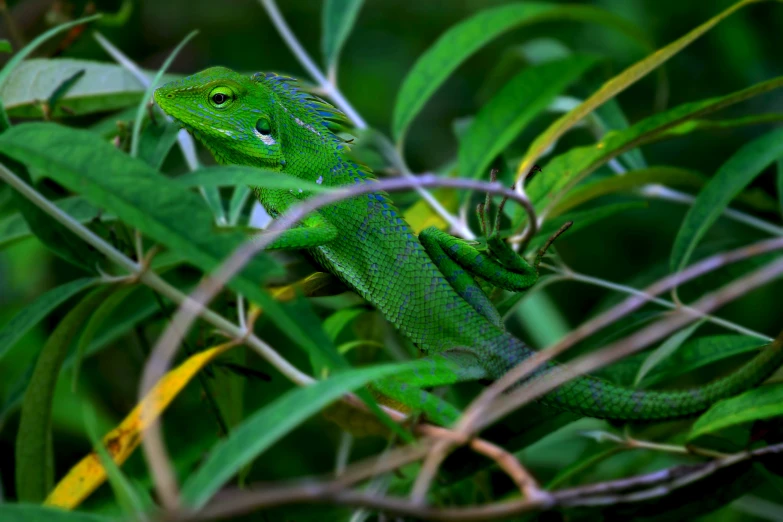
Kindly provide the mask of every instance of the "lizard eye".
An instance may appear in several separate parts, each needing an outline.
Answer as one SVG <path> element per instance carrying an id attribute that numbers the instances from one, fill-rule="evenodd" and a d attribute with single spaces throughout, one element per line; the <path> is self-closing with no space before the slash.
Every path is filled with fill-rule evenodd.
<path id="1" fill-rule="evenodd" d="M 209 100 L 212 105 L 216 108 L 220 109 L 224 108 L 229 105 L 234 98 L 233 92 L 229 87 L 217 87 L 212 90 L 209 95 Z"/>
<path id="2" fill-rule="evenodd" d="M 262 135 L 270 135 L 272 131 L 271 126 L 271 122 L 266 118 L 260 118 L 256 123 L 256 130 Z"/>

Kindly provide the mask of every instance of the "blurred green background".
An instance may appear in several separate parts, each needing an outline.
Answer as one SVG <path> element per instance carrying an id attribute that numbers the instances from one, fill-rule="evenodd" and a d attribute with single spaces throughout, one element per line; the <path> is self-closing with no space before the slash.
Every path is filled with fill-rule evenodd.
<path id="1" fill-rule="evenodd" d="M 244 71 L 276 71 L 308 79 L 256 0 L 142 0 L 135 3 L 128 23 L 118 27 L 100 27 L 100 32 L 145 69 L 157 69 L 180 40 L 194 28 L 201 32 L 176 58 L 170 72 L 188 74 L 216 64 Z M 418 57 L 450 26 L 484 8 L 507 3 L 500 0 L 367 0 L 341 56 L 338 78 L 343 92 L 371 126 L 388 135 L 395 98 L 404 77 Z M 724 94 L 783 73 L 783 5 L 767 3 L 741 10 L 669 61 L 665 66 L 668 89 L 663 93 L 653 73 L 617 98 L 631 123 L 665 107 Z M 454 123 L 477 112 L 497 85 L 496 66 L 520 45 L 539 39 L 557 40 L 570 49 L 606 57 L 599 72 L 604 81 L 645 55 L 643 50 L 618 33 L 587 23 L 551 22 L 513 30 L 485 47 L 457 70 L 427 105 L 407 135 L 406 157 L 414 173 L 437 169 L 453 161 L 458 146 Z M 558 241 L 560 253 L 570 266 L 584 273 L 638 287 L 666 269 L 671 245 L 687 206 L 652 200 L 647 208 L 631 211 Z M 156 329 L 122 337 L 85 366 L 89 384 L 81 388 L 101 412 L 102 428 L 109 427 L 134 406 L 139 367 L 144 361 L 145 340 L 155 339 Z M 78 275 L 77 269 L 57 260 L 34 239 L 26 239 L 0 252 L 0 325 L 41 292 Z M 594 5 L 617 13 L 642 30 L 657 48 L 673 40 L 730 5 L 733 1 L 633 0 L 598 0 L 572 3 Z M 745 142 L 769 129 L 765 125 L 699 132 L 643 148 L 648 164 L 687 167 L 710 175 Z M 752 329 L 774 337 L 783 323 L 780 306 L 783 284 L 776 283 L 722 309 L 719 314 Z M 26 42 L 53 22 L 82 15 L 88 7 L 84 2 L 10 1 L 7 9 Z M 566 323 L 573 327 L 617 295 L 595 287 L 564 282 L 546 289 Z M 57 402 L 55 417 L 58 476 L 90 447 L 83 437 L 77 396 Z M 291 28 L 314 58 L 322 62 L 320 50 L 322 1 L 286 0 L 278 3 Z M 42 343 L 66 310 L 60 309 L 17 345 L 13 367 L 0 368 L 0 397 L 9 398 L 13 382 L 32 362 L 24 358 L 25 346 Z M 763 236 L 757 231 L 724 219 L 711 229 L 703 243 L 705 252 L 751 242 Z M 301 469 L 313 472 L 312 462 L 322 459 L 328 467 L 332 443 L 301 448 L 278 466 L 291 476 Z M 7 493 L 12 489 L 11 459 L 17 419 L 11 414 L 0 427 L 0 478 Z M 183 420 L 194 414 L 199 421 L 179 429 L 215 431 L 196 390 L 177 401 L 176 414 Z M 783 98 L 777 91 L 720 113 L 720 117 L 783 111 Z M 91 36 L 89 27 L 62 55 L 102 61 L 112 61 Z M 514 146 L 517 154 L 557 116 L 550 114 L 539 118 Z M 771 169 L 756 180 L 753 187 L 775 197 L 775 172 Z M 594 142 L 589 133 L 580 129 L 564 138 L 561 147 Z M 9 187 L 0 187 L 0 217 L 10 213 Z M 274 395 L 273 386 L 255 383 L 247 393 Z M 98 11 L 117 11 L 121 2 L 95 2 Z M 197 445 L 174 451 L 193 453 L 192 460 L 205 448 Z M 760 216 L 780 225 L 779 211 Z M 8 24 L 1 24 L 0 38 L 9 38 Z M 336 429 L 323 435 L 336 442 Z M 137 455 L 130 466 L 143 467 Z M 51 55 L 54 45 L 39 54 Z M 700 334 L 715 330 L 707 325 Z"/>

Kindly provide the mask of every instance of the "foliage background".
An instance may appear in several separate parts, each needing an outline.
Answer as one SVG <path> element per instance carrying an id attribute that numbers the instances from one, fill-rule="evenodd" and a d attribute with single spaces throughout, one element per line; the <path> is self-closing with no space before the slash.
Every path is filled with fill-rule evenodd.
<path id="1" fill-rule="evenodd" d="M 170 72 L 187 74 L 217 64 L 244 71 L 276 71 L 307 78 L 259 5 L 251 0 L 208 1 L 200 0 L 141 1 L 136 4 L 128 22 L 120 27 L 100 28 L 104 35 L 145 69 L 157 69 L 184 35 L 196 27 L 201 32 L 177 57 Z M 497 1 L 414 1 L 368 0 L 361 12 L 340 61 L 339 83 L 345 95 L 373 127 L 388 133 L 396 92 L 413 63 L 447 28 L 481 9 L 508 2 Z M 482 49 L 457 70 L 429 102 L 409 132 L 405 154 L 414 173 L 439 168 L 454 158 L 458 144 L 454 129 L 457 121 L 476 113 L 491 93 L 494 67 L 507 49 L 537 38 L 557 39 L 572 49 L 609 58 L 599 66 L 606 79 L 645 55 L 617 33 L 587 23 L 551 22 L 513 30 Z M 667 63 L 668 106 L 728 93 L 780 74 L 783 43 L 783 7 L 772 2 L 741 10 Z M 153 319 L 136 326 L 84 362 L 77 394 L 69 393 L 70 375 L 66 375 L 56 396 L 53 423 L 57 478 L 91 449 L 82 421 L 82 403 L 95 407 L 101 434 L 114 426 L 136 404 L 136 389 L 146 352 L 166 321 L 161 312 L 153 311 Z M 560 239 L 557 249 L 571 267 L 583 273 L 638 287 L 661 265 L 666 266 L 671 246 L 687 206 L 651 199 L 647 208 L 634 210 Z M 44 291 L 80 275 L 77 269 L 60 261 L 32 237 L 0 251 L 0 325 Z M 332 466 L 340 432 L 320 417 L 312 419 L 262 457 L 250 472 L 249 480 L 270 480 L 328 471 Z M 644 31 L 657 46 L 668 43 L 730 5 L 731 1 L 687 2 L 680 0 L 601 0 L 581 3 L 599 6 L 623 16 Z M 710 175 L 743 144 L 769 130 L 769 126 L 751 126 L 701 132 L 643 147 L 650 164 L 678 165 Z M 219 430 L 199 388 L 193 383 L 166 414 L 166 434 L 175 464 L 183 471 L 193 465 L 214 442 Z M 555 336 L 558 326 L 573 327 L 617 296 L 596 286 L 567 282 L 549 286 L 543 292 L 554 303 L 537 332 L 521 322 L 521 335 L 534 343 Z M 719 315 L 774 338 L 780 329 L 782 284 L 779 280 L 722 309 Z M 31 365 L 30 353 L 47 338 L 69 307 L 62 307 L 26 336 L 0 370 L 0 397 L 8 398 L 13 383 Z M 10 13 L 28 39 L 63 13 L 82 14 L 84 2 L 9 1 Z M 319 57 L 322 2 L 314 0 L 290 0 L 279 4 L 290 26 L 313 56 Z M 251 353 L 245 363 L 272 376 L 271 382 L 248 378 L 244 391 L 244 411 L 253 411 L 291 385 Z M 569 439 L 567 451 L 555 441 L 531 458 L 531 466 L 543 477 L 551 476 L 592 446 L 586 439 Z M 658 110 L 655 75 L 650 75 L 617 98 L 631 123 Z M 14 499 L 13 452 L 18 413 L 0 420 L 0 482 L 4 499 Z M 702 242 L 707 250 L 737 246 L 764 237 L 760 232 L 722 218 Z M 783 99 L 777 92 L 728 109 L 722 116 L 783 112 Z M 85 34 L 64 52 L 63 56 L 110 61 L 94 39 Z M 539 117 L 514 144 L 510 156 L 521 156 L 529 142 L 556 117 L 550 114 Z M 613 462 L 614 470 L 597 470 L 596 476 L 616 474 L 628 466 L 639 472 L 661 465 L 660 456 L 643 461 Z M 138 452 L 122 469 L 142 484 L 149 480 Z M 774 168 L 755 179 L 752 187 L 776 198 Z M 110 510 L 111 492 L 106 486 L 89 500 L 87 506 Z M 591 143 L 593 137 L 581 130 L 566 135 L 562 147 Z M 142 289 L 123 311 L 154 306 Z M 380 449 L 381 442 L 361 439 L 354 450 L 358 456 Z M 207 347 L 210 329 L 203 326 L 190 338 L 195 347 Z M 272 325 L 262 324 L 264 335 L 273 346 L 286 346 Z M 9 187 L 0 186 L 0 215 L 10 214 Z M 178 154 L 171 154 L 165 168 L 182 171 Z M 98 10 L 118 10 L 118 2 L 96 2 Z M 78 126 L 91 125 L 97 117 L 82 117 L 69 122 Z M 324 300 L 318 314 L 346 303 Z M 181 270 L 176 277 L 195 282 L 196 271 Z M 305 366 L 303 355 L 294 349 L 284 355 Z M 779 225 L 780 212 L 756 213 Z M 370 315 L 360 328 L 372 329 L 378 325 Z M 725 519 L 751 516 L 727 509 Z M 720 331 L 707 324 L 699 333 Z M 50 184 L 45 188 L 55 195 L 59 189 Z M 311 519 L 325 520 L 324 510 Z M 0 38 L 8 38 L 7 28 L 1 29 Z"/>

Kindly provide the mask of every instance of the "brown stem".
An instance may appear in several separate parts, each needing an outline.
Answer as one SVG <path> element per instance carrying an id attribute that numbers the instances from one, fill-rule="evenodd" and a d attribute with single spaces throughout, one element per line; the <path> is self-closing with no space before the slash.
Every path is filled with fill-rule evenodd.
<path id="1" fill-rule="evenodd" d="M 719 471 L 749 460 L 762 460 L 783 454 L 783 443 L 743 452 L 700 464 L 673 467 L 641 475 L 555 491 L 546 498 L 517 500 L 496 502 L 484 505 L 449 508 L 437 508 L 415 503 L 403 498 L 378 496 L 345 489 L 345 483 L 341 480 L 319 482 L 315 481 L 301 482 L 286 486 L 264 485 L 241 490 L 233 489 L 222 492 L 200 512 L 175 514 L 173 520 L 184 522 L 230 517 L 258 509 L 297 503 L 329 503 L 357 507 L 364 507 L 390 513 L 424 519 L 451 522 L 460 522 L 504 519 L 526 513 L 560 507 L 568 507 L 623 504 L 664 497 L 676 490 L 705 478 Z"/>

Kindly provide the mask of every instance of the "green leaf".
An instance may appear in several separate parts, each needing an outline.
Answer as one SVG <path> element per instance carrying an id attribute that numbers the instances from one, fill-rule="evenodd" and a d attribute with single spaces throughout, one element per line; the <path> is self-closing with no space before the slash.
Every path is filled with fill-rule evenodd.
<path id="1" fill-rule="evenodd" d="M 78 26 L 85 24 L 100 18 L 100 15 L 93 15 L 62 24 L 52 28 L 38 36 L 31 42 L 12 56 L 0 71 L 0 88 L 3 88 L 9 76 L 20 63 L 40 45 L 57 34 Z M 0 96 L 0 127 L 0 131 L 7 129 L 9 125 L 7 114 L 4 109 L 6 104 L 1 93 Z M 77 71 L 72 71 L 70 75 L 62 79 L 63 81 L 72 76 Z M 46 96 L 40 99 L 49 99 L 50 91 Z M 60 85 L 62 81 L 55 84 Z"/>
<path id="2" fill-rule="evenodd" d="M 393 134 L 395 141 L 401 142 L 407 129 L 424 105 L 452 72 L 469 57 L 491 41 L 508 31 L 520 26 L 560 19 L 590 22 L 606 26 L 619 31 L 648 48 L 649 44 L 628 21 L 609 12 L 591 6 L 563 5 L 534 2 L 525 2 L 506 5 L 485 10 L 458 24 L 448 30 L 420 57 L 403 82 L 395 104 L 393 122 Z"/>
<path id="3" fill-rule="evenodd" d="M 346 308 L 337 311 L 325 319 L 323 323 L 323 327 L 324 331 L 331 341 L 335 342 L 342 330 L 356 318 L 367 311 L 366 309 L 356 307 L 354 308 Z"/>
<path id="4" fill-rule="evenodd" d="M 539 210 L 548 210 L 573 186 L 599 167 L 618 155 L 644 144 L 655 141 L 668 129 L 683 122 L 724 108 L 764 93 L 783 87 L 783 76 L 722 96 L 684 104 L 648 117 L 625 130 L 612 132 L 605 135 L 603 139 L 594 145 L 574 148 L 552 159 L 529 183 L 526 188 L 529 196 Z M 519 211 L 515 223 L 524 218 L 524 213 Z"/>
<path id="5" fill-rule="evenodd" d="M 81 278 L 52 289 L 39 296 L 38 298 L 16 314 L 0 331 L 0 361 L 13 347 L 18 340 L 53 310 L 71 297 L 100 281 L 96 278 Z"/>
<path id="6" fill-rule="evenodd" d="M 772 163 L 783 157 L 783 128 L 770 132 L 746 144 L 721 166 L 715 175 L 699 194 L 686 215 L 673 245 L 670 261 L 670 267 L 672 271 L 680 270 L 687 264 L 696 245 L 733 199 L 757 176 Z"/>
<path id="7" fill-rule="evenodd" d="M 570 332 L 570 328 L 566 319 L 556 303 L 542 288 L 533 292 L 515 293 L 508 299 L 498 305 L 498 311 L 505 320 L 511 310 L 515 312 L 515 319 L 524 329 L 534 346 L 546 347 L 554 344 Z M 543 283 L 541 277 L 536 284 L 539 285 Z M 524 295 L 524 299 L 514 299 L 518 296 Z M 519 302 L 518 308 L 513 308 Z"/>
<path id="8" fill-rule="evenodd" d="M 627 129 L 630 125 L 625 115 L 616 99 L 611 99 L 596 109 L 592 115 L 597 125 L 604 133 L 612 131 Z M 648 167 L 640 148 L 635 148 L 624 153 L 621 156 L 633 170 L 638 170 L 643 169 Z M 659 75 L 659 78 L 663 77 L 665 82 L 665 75 Z"/>
<path id="9" fill-rule="evenodd" d="M 64 225 L 42 210 L 25 196 L 15 191 L 12 194 L 12 200 L 25 222 L 26 231 L 31 231 L 40 242 L 52 252 L 62 259 L 86 272 L 94 274 L 104 258 L 101 254 L 87 244 Z M 13 160 L 7 159 L 7 166 L 18 175 L 21 180 L 29 185 L 33 185 L 26 168 Z"/>
<path id="10" fill-rule="evenodd" d="M 145 287 L 141 287 L 131 295 L 122 307 L 112 315 L 104 329 L 97 333 L 85 350 L 85 355 L 89 356 L 99 351 L 129 332 L 134 327 L 160 310 L 158 304 L 153 300 L 151 291 Z M 30 371 L 21 376 L 9 389 L 3 404 L 0 404 L 0 423 L 21 404 L 24 392 L 28 387 L 32 376 L 32 367 Z M 63 364 L 63 369 L 69 369 L 76 361 L 76 356 L 72 353 Z M 182 288 L 183 291 L 187 291 L 191 288 Z"/>
<path id="11" fill-rule="evenodd" d="M 313 345 L 304 347 L 310 358 L 314 375 L 318 376 L 325 375 L 330 371 L 338 371 L 350 368 L 348 361 L 338 352 L 330 338 L 326 334 L 319 319 L 315 314 L 309 302 L 304 299 L 296 299 L 283 305 L 291 315 L 299 320 L 299 326 L 308 337 L 314 341 Z M 413 442 L 413 437 L 402 427 L 391 419 L 378 405 L 374 397 L 366 389 L 356 391 L 359 397 L 387 428 L 398 435 L 407 442 Z"/>
<path id="12" fill-rule="evenodd" d="M 88 405 L 84 405 L 83 412 L 84 422 L 86 431 L 104 469 L 117 501 L 124 513 L 132 519 L 143 520 L 143 514 L 151 510 L 154 506 L 145 504 L 142 499 L 146 498 L 137 491 L 112 458 L 102 442 L 94 409 Z"/>
<path id="13" fill-rule="evenodd" d="M 147 87 L 141 101 L 138 105 L 137 111 L 132 130 L 131 136 L 130 157 L 138 157 L 139 139 L 142 123 L 147 106 L 148 101 L 152 99 L 153 93 L 162 79 L 163 75 L 173 61 L 186 44 L 198 34 L 198 31 L 191 31 L 177 46 L 168 56 Z"/>
<path id="14" fill-rule="evenodd" d="M 665 137 L 683 135 L 688 134 L 697 130 L 721 130 L 761 124 L 780 123 L 783 119 L 783 114 L 773 113 L 768 113 L 736 118 L 732 118 L 720 120 L 710 120 L 702 119 L 689 121 L 681 124 L 668 130 L 665 134 Z"/>
<path id="15" fill-rule="evenodd" d="M 85 70 L 81 69 L 58 85 L 47 100 L 49 116 L 53 110 L 55 110 L 61 100 L 79 81 L 85 74 Z"/>
<path id="16" fill-rule="evenodd" d="M 677 350 L 650 370 L 641 382 L 642 386 L 646 388 L 663 381 L 671 379 L 680 375 L 691 373 L 698 369 L 708 365 L 733 356 L 755 351 L 768 344 L 765 340 L 741 335 L 717 335 L 697 338 L 687 342 Z"/>
<path id="17" fill-rule="evenodd" d="M 519 164 L 517 170 L 517 180 L 527 174 L 541 155 L 553 146 L 562 135 L 603 104 L 620 93 L 674 56 L 724 19 L 743 7 L 752 3 L 758 2 L 758 0 L 741 0 L 673 42 L 657 50 L 642 60 L 634 64 L 602 85 L 603 86 L 586 100 L 553 123 L 540 135 L 533 142 Z"/>
<path id="18" fill-rule="evenodd" d="M 84 512 L 72 511 L 67 511 L 60 509 L 47 507 L 36 504 L 26 504 L 0 503 L 0 519 L 4 522 L 114 522 L 115 519 Z"/>
<path id="19" fill-rule="evenodd" d="M 363 4 L 363 0 L 326 0 L 323 8 L 322 31 L 322 49 L 324 56 L 326 71 L 332 71 L 336 69 L 340 53 L 354 25 L 359 12 Z"/>
<path id="20" fill-rule="evenodd" d="M 668 186 L 674 186 L 696 188 L 700 188 L 704 186 L 706 178 L 698 172 L 680 168 L 667 166 L 655 166 L 628 172 L 623 175 L 615 175 L 582 184 L 569 191 L 567 195 L 554 206 L 549 216 L 555 216 L 594 199 L 605 195 L 629 191 L 640 188 L 648 184 L 660 184 Z"/>
<path id="21" fill-rule="evenodd" d="M 226 438 L 216 444 L 201 467 L 186 480 L 181 492 L 184 503 L 195 509 L 202 507 L 220 487 L 243 467 L 311 416 L 346 393 L 356 389 L 370 382 L 408 370 L 430 366 L 417 362 L 401 364 L 390 364 L 349 370 L 335 374 L 327 379 L 308 386 L 291 390 L 267 406 L 251 415 Z"/>
<path id="22" fill-rule="evenodd" d="M 752 389 L 738 396 L 718 402 L 696 420 L 687 439 L 692 440 L 702 435 L 715 432 L 728 427 L 760 420 L 783 416 L 783 383 L 776 383 Z"/>
<path id="23" fill-rule="evenodd" d="M 84 71 L 84 75 L 60 100 L 52 115 L 56 117 L 65 117 L 112 111 L 135 105 L 141 101 L 144 93 L 144 88 L 133 75 L 120 65 L 79 59 L 63 58 L 46 59 L 36 58 L 21 63 L 9 76 L 7 80 L 0 88 L 0 96 L 4 102 L 9 115 L 13 117 L 39 118 L 43 115 L 40 102 L 49 99 L 55 87 L 60 85 L 80 71 Z M 165 75 L 164 80 L 171 80 L 181 77 L 178 75 Z M 151 78 L 155 72 L 144 71 L 145 75 Z M 114 121 L 118 118 L 112 117 L 111 127 L 115 127 Z M 64 105 L 70 112 L 62 111 Z"/>
<path id="24" fill-rule="evenodd" d="M 117 289 L 101 303 L 95 309 L 87 322 L 79 339 L 75 354 L 74 367 L 72 374 L 72 390 L 76 390 L 80 372 L 79 372 L 82 359 L 85 355 L 87 347 L 91 344 L 98 331 L 105 326 L 106 321 L 118 305 L 124 301 L 130 293 L 136 289 L 132 286 L 128 286 L 123 288 Z"/>
<path id="25" fill-rule="evenodd" d="M 459 168 L 462 176 L 476 178 L 487 175 L 486 169 L 490 164 L 523 130 L 530 122 L 550 105 L 552 101 L 597 61 L 594 57 L 575 55 L 564 59 L 524 69 L 507 83 L 480 111 L 460 141 L 459 156 Z"/>
<path id="26" fill-rule="evenodd" d="M 11 44 L 7 39 L 2 39 L 4 40 L 0 40 L 0 53 L 9 53 L 13 52 Z"/>
<path id="27" fill-rule="evenodd" d="M 188 262 L 207 272 L 216 268 L 220 262 L 246 240 L 246 236 L 238 232 L 213 233 L 211 214 L 200 197 L 182 185 L 163 176 L 140 160 L 131 158 L 89 131 L 70 128 L 51 123 L 30 123 L 16 126 L 0 136 L 0 151 L 41 171 L 69 189 L 79 192 L 93 203 L 112 212 L 127 224 L 139 229 L 142 233 L 183 255 Z M 266 278 L 282 275 L 282 269 L 266 255 L 258 255 L 227 285 L 261 307 L 285 334 L 300 346 L 313 350 L 317 348 L 301 327 L 260 285 Z"/>
<path id="28" fill-rule="evenodd" d="M 594 451 L 572 463 L 558 473 L 546 486 L 546 490 L 551 490 L 561 487 L 571 481 L 574 477 L 584 473 L 604 461 L 625 450 L 626 449 L 618 445 L 607 449 L 596 447 Z"/>
<path id="29" fill-rule="evenodd" d="M 283 173 L 271 171 L 255 167 L 234 165 L 226 166 L 203 167 L 198 170 L 178 176 L 175 181 L 184 186 L 191 187 L 202 186 L 209 187 L 232 186 L 261 186 L 265 188 L 291 190 L 297 191 L 301 190 L 313 193 L 329 192 L 330 188 Z"/>
<path id="30" fill-rule="evenodd" d="M 114 289 L 110 287 L 104 287 L 96 290 L 84 298 L 58 325 L 45 344 L 37 361 L 28 387 L 24 396 L 16 441 L 16 476 L 17 496 L 21 502 L 40 502 L 44 500 L 52 485 L 54 464 L 51 460 L 51 413 L 55 385 L 69 347 L 83 324 L 90 316 L 96 305 L 104 299 L 107 292 Z"/>
<path id="31" fill-rule="evenodd" d="M 776 178 L 777 182 L 777 189 L 780 207 L 780 211 L 783 216 L 783 158 L 779 158 L 777 164 L 777 174 Z"/>
<path id="32" fill-rule="evenodd" d="M 180 128 L 178 124 L 165 120 L 156 124 L 151 122 L 144 127 L 139 138 L 139 157 L 156 170 L 161 168 L 164 161 L 174 145 L 177 143 L 177 139 Z"/>
<path id="33" fill-rule="evenodd" d="M 531 241 L 527 250 L 531 252 L 535 251 L 543 245 L 549 237 L 568 221 L 572 221 L 573 224 L 566 233 L 566 235 L 574 233 L 595 223 L 625 211 L 637 209 L 643 209 L 647 207 L 647 202 L 641 201 L 632 202 L 609 204 L 600 206 L 593 209 L 568 213 L 545 222 L 541 229 Z"/>
<path id="34" fill-rule="evenodd" d="M 668 358 L 681 347 L 684 342 L 701 326 L 704 324 L 704 320 L 700 320 L 672 335 L 657 348 L 648 355 L 639 370 L 634 381 L 634 386 L 638 386 L 643 379 L 650 371 L 664 360 Z"/>
<path id="35" fill-rule="evenodd" d="M 230 199 L 227 219 L 228 219 L 228 224 L 232 226 L 238 224 L 239 220 L 242 215 L 242 211 L 248 200 L 250 195 L 250 190 L 248 186 L 244 185 L 239 185 L 234 190 Z"/>

